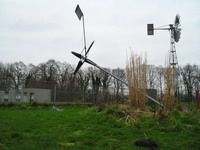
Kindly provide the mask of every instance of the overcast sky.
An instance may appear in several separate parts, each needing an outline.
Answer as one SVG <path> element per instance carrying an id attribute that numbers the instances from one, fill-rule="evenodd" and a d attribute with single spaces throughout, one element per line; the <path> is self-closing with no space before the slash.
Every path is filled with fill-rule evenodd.
<path id="1" fill-rule="evenodd" d="M 176 45 L 179 64 L 183 65 L 187 63 L 196 64 L 200 65 L 200 0 L 194 0 L 125 0 L 40 0 L 0 0 L 0 61 L 4 63 L 10 62 L 21 61 L 27 64 L 32 63 L 36 65 L 41 62 L 45 62 L 50 59 L 54 59 L 61 62 L 65 61 L 74 65 L 79 61 L 71 54 L 71 50 L 79 52 L 83 49 L 82 21 L 81 23 L 74 12 L 77 4 L 79 4 L 85 16 L 86 34 L 87 46 L 94 40 L 96 40 L 89 54 L 89 58 L 101 66 L 114 68 L 119 67 L 125 67 L 126 61 L 131 51 L 138 54 L 142 54 L 147 53 L 148 64 L 165 65 L 165 58 L 169 51 L 169 43 L 170 35 L 168 31 L 155 31 L 155 36 L 147 36 L 146 29 L 147 23 L 154 23 L 155 27 L 174 23 L 174 19 L 177 12 L 181 17 L 181 25 L 182 31 L 180 40 Z"/>

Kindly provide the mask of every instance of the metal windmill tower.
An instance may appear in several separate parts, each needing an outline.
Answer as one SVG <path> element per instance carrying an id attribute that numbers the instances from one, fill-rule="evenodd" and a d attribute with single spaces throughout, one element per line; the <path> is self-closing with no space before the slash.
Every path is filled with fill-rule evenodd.
<path id="1" fill-rule="evenodd" d="M 165 26 L 157 27 L 159 28 L 154 28 L 154 24 L 147 24 L 147 34 L 150 35 L 154 35 L 154 30 L 168 30 L 170 33 L 170 45 L 169 60 L 169 64 L 172 68 L 172 81 L 173 79 L 172 83 L 174 84 L 174 90 L 176 87 L 176 83 L 175 79 L 176 73 L 176 66 L 178 65 L 178 61 L 176 51 L 175 43 L 179 42 L 181 32 L 180 23 L 180 16 L 177 14 L 175 18 L 174 24 L 169 24 Z"/>
<path id="2" fill-rule="evenodd" d="M 180 38 L 181 30 L 182 29 L 178 27 L 180 27 L 180 16 L 178 15 L 176 15 L 174 24 L 170 24 L 170 32 L 171 36 L 170 41 L 170 51 L 169 62 L 172 67 L 173 67 L 174 70 L 175 68 L 178 63 L 176 52 L 175 42 L 178 42 Z"/>

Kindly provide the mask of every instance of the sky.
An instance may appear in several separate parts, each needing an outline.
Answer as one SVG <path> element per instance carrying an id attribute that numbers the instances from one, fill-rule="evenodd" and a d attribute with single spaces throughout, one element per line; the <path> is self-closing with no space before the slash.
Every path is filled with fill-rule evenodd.
<path id="1" fill-rule="evenodd" d="M 180 40 L 176 45 L 178 59 L 179 65 L 184 65 L 188 63 L 200 65 L 200 0 L 138 0 L 48 0 L 0 0 L 0 62 L 6 63 L 10 63 L 18 61 L 22 61 L 26 64 L 32 63 L 36 65 L 42 62 L 46 62 L 50 59 L 54 59 L 57 61 L 65 62 L 75 65 L 79 60 L 71 54 L 71 51 L 81 52 L 83 48 L 83 37 L 82 22 L 78 20 L 75 11 L 76 5 L 79 4 L 84 14 L 86 31 L 86 39 L 88 47 L 93 40 L 96 40 L 88 56 L 91 60 L 104 67 L 115 68 L 119 67 L 124 68 L 131 52 L 140 55 L 147 55 L 148 64 L 161 65 L 165 66 L 165 60 L 170 48 L 170 36 L 169 31 L 155 31 L 154 36 L 147 36 L 147 23 L 153 23 L 155 28 L 164 25 L 173 24 L 176 14 L 180 14 L 182 32 Z"/>

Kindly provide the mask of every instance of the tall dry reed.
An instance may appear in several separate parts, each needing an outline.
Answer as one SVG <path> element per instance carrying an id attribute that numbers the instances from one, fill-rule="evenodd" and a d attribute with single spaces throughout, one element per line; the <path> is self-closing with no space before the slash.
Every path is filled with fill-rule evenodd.
<path id="1" fill-rule="evenodd" d="M 127 62 L 126 68 L 127 74 L 128 83 L 129 93 L 129 98 L 130 106 L 141 109 L 144 109 L 146 101 L 146 97 L 147 79 L 147 62 L 146 55 L 144 59 L 143 58 L 143 57 L 132 53 L 130 57 Z"/>
<path id="2" fill-rule="evenodd" d="M 175 85 L 176 87 L 175 75 L 174 68 L 172 68 L 169 64 L 164 70 L 164 81 L 165 79 L 164 86 L 164 93 L 163 102 L 165 110 L 167 111 L 172 109 L 175 103 Z"/>

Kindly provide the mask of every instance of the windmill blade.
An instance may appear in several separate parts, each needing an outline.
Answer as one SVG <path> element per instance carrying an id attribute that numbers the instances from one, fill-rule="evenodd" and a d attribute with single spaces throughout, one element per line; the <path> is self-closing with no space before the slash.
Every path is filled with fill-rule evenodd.
<path id="1" fill-rule="evenodd" d="M 177 14 L 175 18 L 174 24 L 175 28 L 179 28 L 178 27 L 180 24 L 180 16 Z"/>
<path id="2" fill-rule="evenodd" d="M 86 52 L 85 56 L 87 56 L 87 55 L 89 52 L 94 43 L 94 40 L 90 45 Z"/>
<path id="3" fill-rule="evenodd" d="M 175 42 L 179 42 L 180 37 L 181 33 L 181 29 L 179 28 L 177 29 L 175 29 L 174 32 L 174 38 Z"/>
<path id="4" fill-rule="evenodd" d="M 78 64 L 74 72 L 74 75 L 78 72 L 80 68 L 83 64 L 83 61 L 80 60 L 78 63 Z"/>
<path id="5" fill-rule="evenodd" d="M 80 59 L 80 61 L 79 61 L 77 66 L 74 72 L 74 75 L 78 72 L 81 66 L 83 65 L 84 61 L 82 61 L 86 58 L 84 57 L 80 54 L 72 51 L 71 53 Z"/>
<path id="6" fill-rule="evenodd" d="M 84 59 L 86 57 L 84 57 L 80 54 L 73 51 L 71 53 L 80 59 Z"/>
<path id="7" fill-rule="evenodd" d="M 180 24 L 180 16 L 177 14 L 175 18 L 174 25 L 175 29 L 174 27 L 174 38 L 175 42 L 178 42 L 180 38 L 181 32 L 181 28 L 179 28 Z"/>

